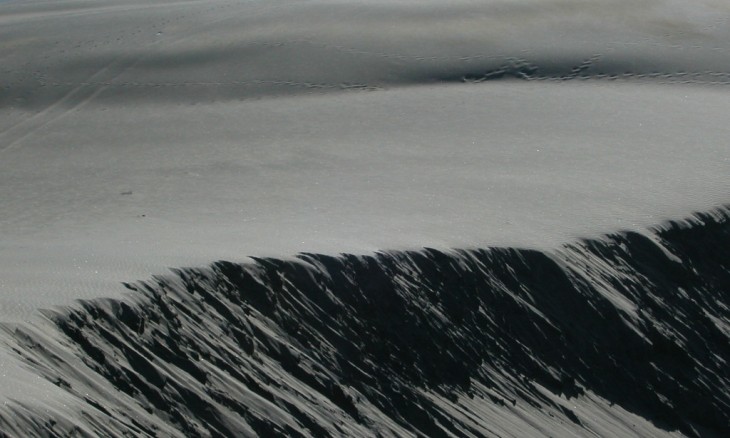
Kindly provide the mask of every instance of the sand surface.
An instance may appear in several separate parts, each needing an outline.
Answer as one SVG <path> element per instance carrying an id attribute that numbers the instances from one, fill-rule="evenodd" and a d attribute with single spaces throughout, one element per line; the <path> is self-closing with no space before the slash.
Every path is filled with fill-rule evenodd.
<path id="1" fill-rule="evenodd" d="M 35 308 L 118 291 L 120 281 L 146 277 L 170 267 L 205 264 L 216 259 L 240 260 L 249 255 L 286 256 L 302 251 L 333 253 L 421 247 L 552 246 L 607 230 L 636 229 L 728 201 L 730 166 L 730 104 L 724 91 L 711 87 L 568 82 L 564 83 L 492 83 L 417 87 L 378 92 L 180 106 L 153 103 L 104 106 L 91 102 L 46 123 L 2 154 L 0 191 L 3 202 L 0 265 L 3 291 L 0 314 L 4 320 L 27 317 Z"/>
<path id="2" fill-rule="evenodd" d="M 243 262 L 249 256 L 289 257 L 301 251 L 331 254 L 397 249 L 509 246 L 549 249 L 579 238 L 625 229 L 637 230 L 730 202 L 729 6 L 722 1 L 466 1 L 452 2 L 248 1 L 0 1 L 0 322 L 33 320 L 39 308 L 71 304 L 77 298 L 118 297 L 125 292 L 120 283 L 166 272 L 169 267 L 201 266 L 220 259 Z"/>

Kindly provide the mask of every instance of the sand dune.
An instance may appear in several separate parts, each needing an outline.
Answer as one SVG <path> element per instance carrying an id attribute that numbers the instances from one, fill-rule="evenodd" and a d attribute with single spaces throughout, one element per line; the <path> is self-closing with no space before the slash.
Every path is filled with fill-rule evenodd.
<path id="1" fill-rule="evenodd" d="M 201 299 L 178 286 L 182 278 L 203 271 L 203 287 L 215 301 L 223 291 L 205 282 L 220 280 L 222 265 L 245 271 L 275 265 L 284 273 L 304 262 L 311 275 L 336 275 L 299 253 L 369 265 L 372 255 L 388 250 L 377 270 L 391 282 L 412 266 L 400 259 L 420 254 L 453 275 L 470 276 L 446 267 L 476 258 L 488 279 L 500 278 L 495 264 L 479 257 L 501 257 L 530 271 L 505 287 L 504 299 L 520 301 L 521 290 L 553 294 L 588 289 L 606 305 L 583 310 L 601 319 L 616 312 L 632 316 L 606 322 L 600 330 L 632 330 L 643 359 L 655 353 L 643 339 L 656 324 L 662 346 L 682 349 L 707 386 L 728 384 L 713 362 L 729 360 L 718 336 L 700 354 L 671 333 L 692 325 L 728 327 L 728 310 L 709 304 L 728 284 L 718 279 L 715 292 L 693 282 L 698 294 L 714 293 L 695 315 L 673 304 L 649 318 L 637 314 L 635 293 L 690 293 L 686 282 L 663 271 L 710 263 L 703 254 L 685 254 L 651 227 L 730 204 L 729 6 L 722 1 L 390 1 L 23 1 L 0 1 L 0 319 L 7 328 L 0 353 L 0 395 L 14 407 L 0 410 L 2 429 L 13 435 L 50 432 L 44 414 L 68 434 L 72 425 L 58 418 L 84 418 L 79 431 L 95 434 L 159 427 L 162 433 L 263 433 L 270 426 L 292 434 L 403 434 L 458 430 L 476 435 L 575 434 L 702 434 L 722 431 L 725 398 L 702 399 L 703 415 L 682 404 L 705 393 L 695 387 L 680 394 L 667 382 L 694 380 L 676 369 L 654 377 L 664 400 L 649 399 L 649 386 L 637 391 L 637 405 L 607 391 L 607 383 L 576 368 L 556 356 L 537 360 L 582 383 L 581 405 L 592 414 L 572 413 L 547 376 L 515 371 L 513 361 L 467 373 L 478 395 L 467 403 L 464 382 L 449 382 L 449 391 L 403 379 L 414 404 L 401 404 L 364 380 L 354 386 L 316 386 L 345 379 L 341 364 L 327 363 L 327 379 L 313 383 L 281 364 L 277 346 L 267 347 L 260 374 L 290 378 L 273 407 L 269 399 L 248 416 L 197 388 L 177 359 L 146 376 L 134 360 L 166 361 L 151 330 L 124 348 L 116 341 L 128 329 L 87 322 L 98 312 L 132 312 L 132 318 L 159 318 L 161 283 L 148 280 L 144 293 L 128 291 L 122 284 L 162 275 L 186 304 Z M 644 251 L 643 238 L 683 260 L 642 271 L 649 259 L 626 253 L 576 254 L 581 238 L 604 246 L 601 236 L 617 232 Z M 499 351 L 466 333 L 476 328 L 443 315 L 442 304 L 417 300 L 419 322 L 456 324 L 451 342 L 476 342 L 486 356 Z M 532 264 L 525 254 L 559 263 L 549 269 L 584 275 L 561 283 L 566 289 L 532 289 Z M 570 325 L 544 302 L 532 304 L 524 322 L 549 339 Z M 256 342 L 281 342 L 302 349 L 296 334 L 259 308 L 253 317 L 265 332 Z M 162 391 L 159 407 L 147 387 L 160 376 L 207 402 L 200 405 Z M 720 213 L 707 224 L 694 223 L 688 235 L 705 246 L 708 234 L 723 240 L 726 215 Z M 412 286 L 393 285 L 387 297 L 439 289 L 431 275 L 412 275 Z M 444 344 L 427 344 L 452 356 L 433 359 L 448 369 L 470 362 Z M 378 380 L 397 375 L 405 356 L 383 365 Z M 316 288 L 296 286 L 298 305 L 311 300 Z M 718 248 L 712 275 L 725 276 L 724 255 Z M 29 351 L 35 343 L 51 349 L 51 339 L 60 340 L 52 355 Z M 341 403 L 356 389 L 363 404 L 345 409 Z M 316 399 L 318 407 L 296 415 L 292 406 Z M 263 296 L 272 296 L 277 280 L 261 280 Z M 98 353 L 91 354 L 75 330 L 82 329 Z M 93 354 L 119 356 L 118 369 Z M 255 384 L 233 377 L 243 395 Z M 78 384 L 94 392 L 93 401 L 83 400 Z M 38 310 L 58 310 L 52 325 Z M 380 266 L 389 259 L 398 265 L 397 274 Z M 471 298 L 483 301 L 494 288 L 490 286 Z M 355 305 L 351 320 L 368 325 Z M 521 400 L 514 410 L 494 400 Z M 578 358 L 590 352 L 561 345 Z M 428 413 L 397 410 L 430 405 Z M 71 368 L 80 362 L 91 368 L 79 374 Z M 605 378 L 629 382 L 610 369 Z M 226 373 L 218 362 L 205 373 Z M 333 301 L 346 300 L 342 284 Z M 236 372 L 251 371 L 249 359 Z M 552 407 L 534 411 L 532 402 Z"/>
<path id="2" fill-rule="evenodd" d="M 260 259 L 244 265 L 220 261 L 207 268 L 177 270 L 175 274 L 127 285 L 134 299 L 124 302 L 105 300 L 84 303 L 72 312 L 48 314 L 52 323 L 7 332 L 19 354 L 46 380 L 57 385 L 83 417 L 59 415 L 55 407 L 39 412 L 29 411 L 28 404 L 10 403 L 0 418 L 0 426 L 11 433 L 54 434 L 86 433 L 107 436 L 127 431 L 136 435 L 365 436 L 722 436 L 727 429 L 729 400 L 727 292 L 730 281 L 727 247 L 730 242 L 730 212 L 726 209 L 667 226 L 647 237 L 637 233 L 623 233 L 574 243 L 552 253 L 505 248 L 443 252 L 431 249 L 408 252 L 383 252 L 371 256 L 302 254 L 295 260 Z"/>

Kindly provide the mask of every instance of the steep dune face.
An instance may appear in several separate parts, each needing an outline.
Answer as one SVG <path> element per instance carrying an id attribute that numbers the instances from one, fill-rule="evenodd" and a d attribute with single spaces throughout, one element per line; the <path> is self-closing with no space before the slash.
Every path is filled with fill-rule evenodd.
<path id="1" fill-rule="evenodd" d="M 498 436 L 519 435 L 723 436 L 730 425 L 730 330 L 730 258 L 730 213 L 722 209 L 648 234 L 621 233 L 568 245 L 555 252 L 501 248 L 487 250 L 388 252 L 370 256 L 301 254 L 295 262 L 264 258 L 245 265 L 219 261 L 208 268 L 179 270 L 173 275 L 128 285 L 132 300 L 87 302 L 75 310 L 50 314 L 54 334 L 22 327 L 10 332 L 15 350 L 43 376 L 77 399 L 85 432 L 111 433 L 213 435 L 341 435 Z M 12 404 L 1 419 L 5 432 L 65 433 L 72 424 L 42 422 L 43 413 L 31 414 Z"/>

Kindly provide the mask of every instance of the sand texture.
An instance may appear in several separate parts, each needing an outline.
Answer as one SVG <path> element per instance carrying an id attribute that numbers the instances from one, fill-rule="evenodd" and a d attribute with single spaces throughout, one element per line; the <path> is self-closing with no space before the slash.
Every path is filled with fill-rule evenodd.
<path id="1" fill-rule="evenodd" d="M 0 345 L 0 430 L 11 435 L 138 435 L 525 436 L 724 435 L 728 430 L 728 306 L 727 208 L 730 199 L 730 7 L 725 1 L 642 0 L 324 1 L 0 0 Z"/>

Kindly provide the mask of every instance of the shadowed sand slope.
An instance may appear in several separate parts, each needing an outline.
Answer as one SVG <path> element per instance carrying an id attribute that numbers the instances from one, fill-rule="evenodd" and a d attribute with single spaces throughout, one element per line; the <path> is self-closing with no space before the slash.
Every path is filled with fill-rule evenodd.
<path id="1" fill-rule="evenodd" d="M 723 436 L 730 425 L 730 330 L 730 258 L 730 217 L 725 209 L 669 225 L 652 234 L 621 233 L 570 244 L 555 252 L 501 248 L 487 250 L 386 252 L 370 256 L 301 254 L 294 262 L 263 258 L 247 264 L 218 262 L 205 269 L 179 269 L 175 274 L 129 285 L 131 300 L 86 302 L 74 310 L 50 314 L 46 327 L 7 329 L 5 341 L 42 376 L 72 396 L 81 411 L 81 425 L 13 403 L 2 412 L 0 427 L 8 433 L 118 433 L 207 435 L 426 436 L 660 436 L 664 435 Z"/>
<path id="2" fill-rule="evenodd" d="M 186 103 L 237 100 L 272 95 L 285 95 L 353 89 L 373 89 L 448 81 L 475 81 L 505 77 L 529 79 L 616 78 L 653 79 L 677 82 L 727 83 L 730 76 L 726 65 L 730 51 L 729 8 L 725 2 L 710 0 L 691 2 L 663 0 L 622 1 L 565 0 L 561 1 L 501 0 L 441 2 L 435 1 L 352 2 L 348 1 L 152 1 L 108 1 L 16 2 L 2 5 L 0 38 L 5 42 L 0 48 L 2 89 L 0 108 L 17 107 L 35 110 L 53 103 L 74 106 L 91 98 L 109 104 L 155 102 Z"/>

